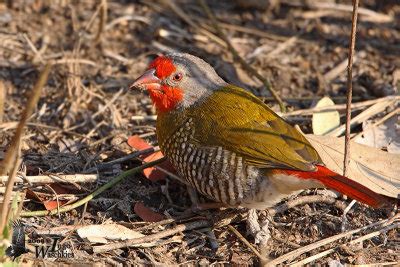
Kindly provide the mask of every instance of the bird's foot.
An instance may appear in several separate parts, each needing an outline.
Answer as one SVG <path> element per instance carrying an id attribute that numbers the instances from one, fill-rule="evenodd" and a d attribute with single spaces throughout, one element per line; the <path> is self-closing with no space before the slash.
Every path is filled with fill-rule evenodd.
<path id="1" fill-rule="evenodd" d="M 270 237 L 270 232 L 268 228 L 269 223 L 268 219 L 266 219 L 260 223 L 258 218 L 257 211 L 254 209 L 250 209 L 248 215 L 246 223 L 247 223 L 247 230 L 249 234 L 253 236 L 255 241 L 255 244 L 262 244 L 260 245 L 266 244 Z"/>

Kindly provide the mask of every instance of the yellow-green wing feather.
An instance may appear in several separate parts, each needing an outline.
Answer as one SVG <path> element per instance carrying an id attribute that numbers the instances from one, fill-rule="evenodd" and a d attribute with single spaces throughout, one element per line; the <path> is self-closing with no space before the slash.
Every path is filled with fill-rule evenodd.
<path id="1" fill-rule="evenodd" d="M 260 167 L 269 168 L 284 168 L 304 170 L 314 170 L 314 163 L 322 163 L 318 154 L 308 141 L 293 127 L 287 123 L 256 97 L 243 89 L 233 86 L 228 86 L 216 91 L 201 103 L 192 108 L 187 115 L 193 118 L 196 124 L 195 141 L 204 146 L 220 146 L 242 156 L 247 162 Z"/>

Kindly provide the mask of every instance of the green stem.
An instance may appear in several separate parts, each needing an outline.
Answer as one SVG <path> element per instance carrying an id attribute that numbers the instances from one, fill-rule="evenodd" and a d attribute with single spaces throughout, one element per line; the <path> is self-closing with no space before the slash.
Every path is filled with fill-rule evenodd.
<path id="1" fill-rule="evenodd" d="M 130 176 L 147 168 L 151 167 L 160 163 L 164 161 L 166 157 L 150 162 L 144 164 L 135 168 L 128 170 L 117 176 L 107 183 L 100 187 L 96 190 L 82 199 L 72 204 L 63 207 L 59 209 L 48 210 L 32 211 L 22 211 L 20 214 L 21 217 L 44 216 L 48 215 L 52 215 L 69 211 L 74 209 L 88 202 L 106 190 L 112 187 L 120 182 L 129 176 Z"/>

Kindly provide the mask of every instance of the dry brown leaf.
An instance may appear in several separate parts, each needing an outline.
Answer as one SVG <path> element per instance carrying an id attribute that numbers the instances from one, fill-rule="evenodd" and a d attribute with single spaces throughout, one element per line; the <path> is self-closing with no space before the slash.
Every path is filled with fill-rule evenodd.
<path id="1" fill-rule="evenodd" d="M 350 147 L 351 149 L 350 157 L 351 159 L 347 176 L 351 179 L 366 186 L 376 192 L 391 197 L 396 198 L 400 198 L 400 155 L 388 153 L 376 148 L 366 146 L 351 141 Z M 340 174 L 343 173 L 344 144 L 344 138 L 340 138 L 329 136 L 306 135 L 307 138 L 315 148 L 328 168 Z"/>
<path id="2" fill-rule="evenodd" d="M 76 230 L 78 234 L 81 238 L 86 238 L 94 240 L 100 240 L 104 239 L 115 240 L 121 240 L 132 239 L 137 238 L 145 236 L 138 232 L 132 230 L 124 226 L 116 224 L 104 224 L 102 225 L 90 225 L 82 227 Z"/>
<path id="3" fill-rule="evenodd" d="M 382 123 L 382 124 L 374 126 L 372 122 L 368 120 L 363 123 L 363 133 L 354 138 L 355 142 L 369 146 L 379 148 L 386 148 L 389 153 L 400 154 L 400 121 L 398 116 L 394 116 Z"/>

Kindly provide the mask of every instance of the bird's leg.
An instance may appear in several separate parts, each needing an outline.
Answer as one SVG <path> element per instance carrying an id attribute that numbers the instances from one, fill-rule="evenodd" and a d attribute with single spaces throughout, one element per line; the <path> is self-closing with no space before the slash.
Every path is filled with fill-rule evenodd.
<path id="1" fill-rule="evenodd" d="M 193 212 L 197 212 L 212 209 L 218 209 L 224 207 L 228 207 L 228 206 L 222 203 L 214 202 L 200 203 L 196 189 L 188 185 L 187 187 L 188 191 L 192 204 L 191 208 L 189 209 Z"/>
<path id="2" fill-rule="evenodd" d="M 248 216 L 246 221 L 247 227 L 247 231 L 254 237 L 255 243 L 255 244 L 259 244 L 264 245 L 269 240 L 270 236 L 270 232 L 268 228 L 269 223 L 268 219 L 266 219 L 260 223 L 259 222 L 258 214 L 256 209 L 250 209 L 248 213 Z"/>
<path id="3" fill-rule="evenodd" d="M 198 195 L 196 189 L 189 185 L 187 185 L 187 190 L 193 207 L 193 205 L 198 205 L 199 201 Z"/>

